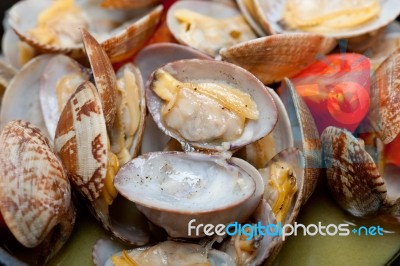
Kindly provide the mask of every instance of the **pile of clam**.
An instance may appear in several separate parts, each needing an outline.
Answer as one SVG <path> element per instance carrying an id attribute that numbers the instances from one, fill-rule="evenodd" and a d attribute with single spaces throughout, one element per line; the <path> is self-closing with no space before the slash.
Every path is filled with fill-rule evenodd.
<path id="1" fill-rule="evenodd" d="M 296 0 L 276 1 L 177 1 L 167 10 L 158 1 L 106 0 L 25 0 L 17 3 L 9 10 L 5 23 L 7 30 L 3 38 L 4 63 L 0 64 L 2 95 L 0 118 L 0 245 L 11 254 L 29 263 L 42 265 L 51 259 L 69 238 L 75 222 L 75 205 L 88 209 L 116 241 L 100 239 L 93 248 L 93 260 L 96 265 L 256 265 L 272 262 L 284 243 L 280 236 L 256 236 L 248 241 L 244 235 L 209 237 L 205 226 L 190 234 L 188 226 L 194 218 L 194 225 L 258 224 L 294 223 L 301 208 L 312 194 L 322 173 L 323 158 L 326 165 L 328 181 L 335 198 L 344 209 L 357 216 L 384 213 L 391 217 L 399 217 L 399 200 L 386 193 L 385 184 L 374 162 L 357 139 L 343 129 L 329 128 L 322 134 L 322 143 L 314 120 L 307 106 L 289 79 L 336 47 L 339 39 L 347 38 L 356 50 L 364 50 L 372 45 L 383 28 L 400 13 L 395 1 L 365 1 L 357 15 L 349 15 L 338 7 L 338 11 L 344 17 L 338 30 L 328 15 L 306 20 Z M 367 126 L 378 132 L 369 143 L 390 142 L 397 134 L 397 80 L 388 89 L 386 76 L 399 74 L 394 57 L 381 66 L 374 84 L 380 101 L 372 105 Z M 279 93 L 265 85 L 282 82 Z M 382 108 L 383 102 L 391 102 L 388 108 Z M 379 145 L 373 146 L 377 158 Z M 288 22 L 287 11 L 292 13 Z"/>

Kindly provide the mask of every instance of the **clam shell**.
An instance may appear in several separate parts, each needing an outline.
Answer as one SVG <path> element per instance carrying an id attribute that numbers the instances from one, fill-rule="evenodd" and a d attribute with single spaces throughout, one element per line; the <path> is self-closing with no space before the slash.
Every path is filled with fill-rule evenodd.
<path id="1" fill-rule="evenodd" d="M 136 203 L 139 210 L 153 223 L 165 229 L 171 237 L 200 237 L 188 232 L 188 222 L 196 218 L 195 224 L 205 223 L 217 224 L 221 223 L 226 224 L 232 221 L 244 222 L 253 212 L 257 206 L 263 192 L 263 185 L 261 177 L 257 170 L 245 161 L 237 158 L 225 159 L 219 156 L 196 153 L 168 152 L 157 152 L 140 156 L 126 164 L 121 168 L 114 180 L 115 187 L 124 197 Z M 239 189 L 230 190 L 239 184 L 244 185 Z M 225 181 L 220 180 L 230 177 Z M 220 182 L 225 182 L 222 187 Z M 180 184 L 174 187 L 174 183 Z M 218 180 L 213 177 L 219 176 Z M 201 230 L 200 234 L 205 235 Z M 232 183 L 227 181 L 232 179 Z"/>
<path id="2" fill-rule="evenodd" d="M 17 71 L 17 70 L 5 61 L 1 59 L 0 60 L 0 99 L 1 99 L 5 91 L 5 90 L 11 81 L 14 76 L 16 75 Z"/>
<path id="3" fill-rule="evenodd" d="M 41 109 L 39 96 L 40 94 L 40 78 L 47 64 L 54 55 L 42 55 L 32 60 L 23 67 L 14 77 L 9 84 L 3 98 L 0 113 L 0 122 L 1 120 L 0 128 L 3 128 L 7 122 L 17 119 L 22 119 L 30 122 L 41 129 L 41 132 L 47 136 L 49 136 Z"/>
<path id="4" fill-rule="evenodd" d="M 330 32 L 324 33 L 324 35 L 340 39 L 343 38 L 349 38 L 371 32 L 387 25 L 394 20 L 400 13 L 400 6 L 396 0 L 380 0 L 381 8 L 380 15 L 375 19 L 373 19 L 369 22 L 361 26 L 342 30 L 343 31 Z M 281 23 L 283 19 L 283 10 L 287 0 L 253 0 L 260 19 L 259 22 L 267 33 L 271 34 L 284 33 L 296 32 L 297 30 L 290 29 L 286 27 Z"/>
<path id="5" fill-rule="evenodd" d="M 85 48 L 93 73 L 95 81 L 96 87 L 99 93 L 104 114 L 108 130 L 111 128 L 114 122 L 116 110 L 116 103 L 115 101 L 117 92 L 116 91 L 117 84 L 116 83 L 116 76 L 110 61 L 107 55 L 103 49 L 93 36 L 89 32 L 82 28 L 81 32 L 83 41 Z"/>
<path id="6" fill-rule="evenodd" d="M 292 128 L 294 141 L 294 147 L 298 148 L 303 152 L 305 159 L 305 175 L 304 179 L 305 193 L 303 199 L 305 203 L 314 191 L 322 171 L 321 140 L 314 120 L 307 106 L 301 97 L 297 93 L 293 85 L 289 79 L 285 79 L 280 90 L 280 94 L 282 101 L 286 107 L 290 120 Z"/>
<path id="7" fill-rule="evenodd" d="M 124 30 L 120 31 L 112 37 L 108 39 L 101 43 L 101 45 L 109 57 L 112 63 L 119 62 L 127 59 L 131 57 L 139 51 L 154 32 L 161 18 L 163 7 L 160 5 L 153 9 L 147 14 L 138 20 L 131 24 L 126 26 Z"/>
<path id="8" fill-rule="evenodd" d="M 267 35 L 263 28 L 258 21 L 259 21 L 258 15 L 256 11 L 255 12 L 254 0 L 236 0 L 236 2 L 241 12 L 245 18 L 246 20 L 253 29 L 259 36 L 263 36 Z"/>
<path id="9" fill-rule="evenodd" d="M 211 57 L 200 52 L 190 47 L 172 43 L 158 43 L 147 46 L 140 51 L 135 58 L 135 63 L 139 68 L 142 74 L 143 81 L 147 81 L 151 77 L 151 73 L 157 69 L 168 63 L 179 60 L 186 59 L 212 59 Z"/>
<path id="10" fill-rule="evenodd" d="M 28 264 L 26 264 L 19 260 L 15 257 L 6 252 L 3 248 L 0 247 L 0 264 L 5 265 L 23 266 L 28 266 Z"/>
<path id="11" fill-rule="evenodd" d="M 142 1 L 134 0 L 103 0 L 101 4 L 102 7 L 109 8 L 142 8 L 151 6 L 160 3 L 160 0 L 140 0 Z"/>
<path id="12" fill-rule="evenodd" d="M 31 248 L 39 245 L 56 225 L 60 225 L 64 233 L 63 237 L 65 242 L 71 232 L 75 214 L 70 212 L 71 204 L 71 196 L 70 185 L 62 166 L 61 162 L 53 152 L 48 141 L 42 134 L 40 129 L 27 122 L 18 120 L 9 122 L 0 134 L 0 148 L 2 152 L 0 159 L 0 203 L 0 211 L 8 227 L 19 242 L 25 246 Z"/>
<path id="13" fill-rule="evenodd" d="M 322 134 L 323 157 L 327 170 L 327 179 L 330 190 L 334 197 L 341 207 L 353 215 L 358 217 L 374 215 L 377 214 L 386 197 L 387 192 L 385 184 L 372 158 L 363 148 L 356 138 L 349 132 L 345 130 L 333 127 L 327 127 Z"/>
<path id="14" fill-rule="evenodd" d="M 146 93 L 146 100 L 148 108 L 154 120 L 162 131 L 166 134 L 176 139 L 182 143 L 186 143 L 196 148 L 210 150 L 233 150 L 242 147 L 259 139 L 271 132 L 276 123 L 278 114 L 275 104 L 271 95 L 261 82 L 248 72 L 241 68 L 229 63 L 217 61 L 192 59 L 193 60 L 182 60 L 169 63 L 161 68 L 172 75 L 181 82 L 192 82 L 211 81 L 217 83 L 225 83 L 244 91 L 250 94 L 252 98 L 256 103 L 258 107 L 260 115 L 257 121 L 252 120 L 247 122 L 243 133 L 238 139 L 221 143 L 188 142 L 175 132 L 167 128 L 161 118 L 161 113 L 162 101 L 150 88 L 150 84 L 154 79 L 154 75 L 147 84 Z"/>
<path id="15" fill-rule="evenodd" d="M 104 181 L 106 174 L 106 169 L 108 160 L 107 137 L 105 122 L 99 96 L 93 84 L 87 81 L 80 85 L 76 91 L 71 97 L 61 114 L 55 135 L 55 150 L 58 154 L 71 181 L 76 188 L 89 200 L 93 201 L 98 198 L 104 185 Z"/>
<path id="16" fill-rule="evenodd" d="M 372 77 L 371 88 L 370 92 L 371 96 L 370 110 L 367 116 L 368 121 L 385 144 L 391 142 L 400 132 L 400 117 L 398 111 L 400 108 L 400 81 L 399 83 L 400 75 L 400 49 L 398 49 L 388 57 L 378 68 Z"/>
<path id="17" fill-rule="evenodd" d="M 187 9 L 189 10 L 205 16 L 217 19 L 226 19 L 241 16 L 241 14 L 239 10 L 231 5 L 227 5 L 218 1 L 209 1 L 189 0 L 184 1 L 178 1 L 173 4 L 170 8 L 167 13 L 167 24 L 170 31 L 176 40 L 180 43 L 197 49 L 211 56 L 218 54 L 218 50 L 214 50 L 213 48 L 209 46 L 207 48 L 207 40 L 203 40 L 198 42 L 195 42 L 192 40 L 189 41 L 182 37 L 180 32 L 181 27 L 179 22 L 175 16 L 175 12 L 180 9 Z M 243 34 L 237 39 L 237 43 L 244 40 L 252 35 L 255 39 L 255 34 L 250 31 L 247 37 Z M 221 35 L 221 33 L 216 32 L 215 35 Z M 230 38 L 228 36 L 226 39 Z M 218 31 L 216 28 L 215 31 Z M 222 32 L 221 28 L 220 32 Z M 209 40 L 210 42 L 213 40 Z"/>
<path id="18" fill-rule="evenodd" d="M 55 133 L 60 114 L 64 106 L 59 106 L 56 89 L 58 83 L 62 77 L 67 75 L 74 74 L 79 74 L 83 79 L 88 80 L 89 78 L 88 71 L 83 69 L 76 61 L 71 58 L 61 54 L 59 54 L 51 58 L 44 69 L 40 81 L 40 100 L 41 108 L 43 115 L 44 121 L 51 140 L 54 140 Z"/>
<path id="19" fill-rule="evenodd" d="M 288 34 L 273 35 L 256 39 L 238 44 L 230 47 L 221 49 L 220 54 L 223 60 L 239 65 L 253 74 L 265 84 L 281 81 L 285 77 L 292 77 L 317 60 L 319 56 L 329 53 L 335 47 L 337 43 L 334 38 L 326 37 L 320 35 L 304 33 L 292 33 Z"/>

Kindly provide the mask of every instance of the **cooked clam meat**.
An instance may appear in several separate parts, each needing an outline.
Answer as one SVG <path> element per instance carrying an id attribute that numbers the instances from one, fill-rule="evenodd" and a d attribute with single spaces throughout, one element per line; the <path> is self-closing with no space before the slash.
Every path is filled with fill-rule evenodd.
<path id="1" fill-rule="evenodd" d="M 88 28 L 88 19 L 84 13 L 74 2 L 74 0 L 56 0 L 38 16 L 36 27 L 28 31 L 29 34 L 39 42 L 51 45 L 58 45 L 62 47 L 66 47 L 76 45 L 81 42 L 80 28 Z"/>
<path id="2" fill-rule="evenodd" d="M 165 102 L 161 110 L 162 116 L 167 126 L 179 132 L 181 136 L 190 141 L 211 141 L 216 140 L 229 141 L 239 137 L 242 133 L 247 119 L 257 120 L 259 116 L 257 105 L 248 93 L 241 91 L 226 84 L 219 83 L 184 83 L 177 80 L 170 74 L 163 70 L 158 70 L 155 74 L 155 80 L 152 84 L 152 88 L 157 95 Z"/>
<path id="3" fill-rule="evenodd" d="M 131 159 L 130 149 L 133 143 L 134 137 L 139 127 L 141 117 L 140 102 L 141 96 L 139 90 L 139 85 L 132 66 L 127 66 L 122 71 L 122 75 L 119 76 L 117 80 L 117 107 L 116 117 L 114 121 L 114 125 L 110 133 L 111 148 L 112 152 L 116 154 L 121 162 L 121 163 L 125 163 Z"/>
<path id="4" fill-rule="evenodd" d="M 336 31 L 360 26 L 367 23 L 377 17 L 380 12 L 380 0 L 336 0 L 332 1 L 324 0 L 323 1 L 309 0 L 305 1 L 301 0 L 288 0 L 285 7 L 284 14 L 284 20 L 290 27 L 313 32 L 332 32 Z"/>
<path id="5" fill-rule="evenodd" d="M 265 194 L 266 198 L 268 202 L 271 206 L 272 210 L 275 215 L 277 222 L 285 222 L 287 214 L 292 204 L 295 194 L 297 190 L 296 181 L 293 171 L 292 167 L 287 163 L 282 161 L 271 163 L 271 167 L 262 169 L 260 171 L 263 176 L 268 176 L 266 185 Z M 270 173 L 266 173 L 267 170 Z"/>
<path id="6" fill-rule="evenodd" d="M 174 14 L 180 25 L 180 30 L 179 35 L 183 42 L 193 47 L 213 56 L 217 55 L 219 50 L 224 47 L 228 47 L 238 43 L 256 38 L 256 36 L 251 29 L 245 20 L 241 15 L 224 19 L 220 19 L 209 17 L 187 9 L 177 9 Z"/>

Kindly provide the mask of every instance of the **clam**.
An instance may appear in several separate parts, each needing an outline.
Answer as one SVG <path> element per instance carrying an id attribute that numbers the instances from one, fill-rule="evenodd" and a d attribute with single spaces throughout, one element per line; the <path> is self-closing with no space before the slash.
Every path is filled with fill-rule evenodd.
<path id="1" fill-rule="evenodd" d="M 0 145 L 2 153 L 0 157 L 0 212 L 8 228 L 19 243 L 28 248 L 40 247 L 41 251 L 34 254 L 39 264 L 43 264 L 61 248 L 71 234 L 75 219 L 75 209 L 71 201 L 70 185 L 61 162 L 54 153 L 47 139 L 43 135 L 38 127 L 21 120 L 17 120 L 7 123 L 0 135 Z M 11 241 L 2 239 L 3 245 L 11 244 Z"/>
<path id="2" fill-rule="evenodd" d="M 1 123 L 0 128 L 2 128 L 10 121 L 17 119 L 22 119 L 30 122 L 41 129 L 41 132 L 46 136 L 50 136 L 47 130 L 40 104 L 40 84 L 41 76 L 49 61 L 54 55 L 42 55 L 32 60 L 21 69 L 14 77 L 9 84 L 3 96 L 0 114 L 0 119 Z"/>
<path id="3" fill-rule="evenodd" d="M 304 186 L 305 194 L 302 198 L 305 203 L 314 191 L 317 184 L 318 180 L 322 173 L 322 167 L 321 142 L 317 128 L 313 117 L 304 101 L 297 93 L 293 85 L 289 79 L 285 79 L 279 90 L 279 93 L 283 103 L 287 110 L 291 124 L 294 143 L 294 147 L 298 148 L 303 152 L 305 160 L 305 173 L 304 180 L 305 178 Z"/>
<path id="4" fill-rule="evenodd" d="M 182 43 L 197 49 L 211 56 L 216 56 L 221 48 L 230 46 L 237 43 L 257 38 L 239 11 L 234 7 L 221 3 L 206 1 L 178 1 L 172 5 L 167 14 L 167 21 L 168 27 L 178 42 Z"/>
<path id="5" fill-rule="evenodd" d="M 86 29 L 95 35 L 113 61 L 121 61 L 133 55 L 144 43 L 149 36 L 153 33 L 161 15 L 162 7 L 158 6 L 154 8 L 150 7 L 143 9 L 125 9 L 113 10 L 100 7 L 100 1 L 94 1 L 78 0 L 75 4 L 73 0 L 61 0 L 57 1 L 45 0 L 25 0 L 17 3 L 9 10 L 9 22 L 10 26 L 16 33 L 22 41 L 33 47 L 35 51 L 42 53 L 63 53 L 76 58 L 81 58 L 83 55 L 83 47 L 81 42 L 80 29 Z"/>
<path id="6" fill-rule="evenodd" d="M 104 250 L 109 250 L 115 246 L 109 241 L 103 240 L 99 240 L 93 248 L 93 258 L 95 266 L 109 266 L 121 263 L 131 263 L 150 266 L 157 265 L 192 265 L 231 266 L 236 265 L 230 256 L 223 252 L 196 244 L 171 241 L 162 242 L 150 247 L 139 248 L 126 251 L 115 252 L 104 261 Z"/>
<path id="7" fill-rule="evenodd" d="M 101 2 L 101 6 L 107 8 L 142 8 L 152 6 L 157 4 L 160 3 L 160 0 L 146 0 L 142 1 L 132 0 L 104 0 Z"/>
<path id="8" fill-rule="evenodd" d="M 17 72 L 16 69 L 3 60 L 0 59 L 0 99 L 1 99 L 7 87 L 11 81 L 14 76 L 15 76 Z"/>
<path id="9" fill-rule="evenodd" d="M 252 237 L 250 240 L 246 234 L 233 236 L 224 242 L 221 249 L 234 258 L 237 265 L 260 265 L 264 263 L 270 264 L 279 252 L 285 240 L 279 236 L 278 227 L 283 224 L 293 224 L 296 219 L 303 202 L 305 183 L 305 164 L 304 157 L 301 151 L 296 148 L 289 148 L 282 151 L 272 158 L 263 168 L 259 170 L 264 180 L 264 196 L 250 219 L 247 223 L 258 225 L 257 229 L 251 229 Z M 264 226 L 265 230 L 261 229 L 260 225 Z"/>
<path id="10" fill-rule="evenodd" d="M 82 82 L 89 79 L 89 70 L 83 67 L 77 62 L 71 58 L 61 54 L 51 57 L 40 75 L 41 75 L 40 82 L 40 104 L 45 124 L 51 140 L 54 140 L 55 131 L 61 112 L 71 95 Z"/>
<path id="11" fill-rule="evenodd" d="M 223 60 L 239 65 L 253 74 L 265 84 L 281 81 L 285 77 L 292 77 L 317 60 L 319 56 L 329 53 L 335 47 L 337 43 L 335 39 L 330 37 L 325 37 L 321 35 L 305 33 L 289 33 L 285 34 L 273 35 L 240 43 L 220 50 L 220 54 Z"/>
<path id="12" fill-rule="evenodd" d="M 274 100 L 277 107 L 278 113 L 278 119 L 273 131 L 261 139 L 255 142 L 249 144 L 244 147 L 235 153 L 235 156 L 244 159 L 250 163 L 258 169 L 264 167 L 268 161 L 272 159 L 276 154 L 283 150 L 294 146 L 292 130 L 288 114 L 282 101 L 277 93 L 273 89 L 269 88 L 268 89 Z"/>
<path id="13" fill-rule="evenodd" d="M 160 129 L 168 135 L 176 139 L 184 145 L 205 150 L 228 151 L 242 147 L 267 135 L 275 126 L 277 119 L 277 109 L 272 97 L 266 88 L 252 75 L 246 71 L 232 64 L 217 61 L 192 59 L 194 60 L 182 60 L 170 63 L 155 71 L 146 89 L 146 100 L 149 111 Z M 191 102 L 191 108 L 182 107 L 189 101 Z"/>
<path id="14" fill-rule="evenodd" d="M 119 161 L 117 156 L 111 152 L 107 133 L 106 124 L 99 94 L 92 83 L 85 81 L 78 88 L 69 100 L 61 114 L 55 136 L 55 149 L 61 160 L 72 183 L 87 201 L 89 207 L 96 217 L 106 229 L 122 240 L 132 244 L 142 245 L 149 241 L 147 225 L 141 220 L 140 214 L 134 214 L 135 206 L 125 201 L 118 194 L 113 185 L 113 179 L 119 168 Z M 130 208 L 130 215 L 119 215 L 125 213 L 124 208 Z"/>
<path id="15" fill-rule="evenodd" d="M 362 143 L 349 132 L 340 128 L 328 127 L 324 131 L 321 137 L 322 139 L 324 161 L 327 168 L 327 179 L 330 190 L 335 199 L 342 208 L 353 215 L 359 217 L 365 217 L 377 215 L 381 212 L 395 207 L 395 201 L 399 196 L 396 191 L 397 183 L 394 172 L 390 173 L 380 173 L 379 169 L 372 158 L 366 151 Z M 390 187 L 394 188 L 389 191 L 387 191 Z"/>
<path id="16" fill-rule="evenodd" d="M 260 175 L 257 170 L 245 161 L 237 158 L 227 159 L 218 155 L 210 155 L 198 153 L 166 152 L 155 152 L 140 156 L 125 164 L 120 170 L 114 180 L 115 188 L 127 199 L 136 203 L 138 209 L 153 223 L 165 229 L 171 237 L 182 237 L 197 238 L 205 235 L 204 228 L 188 233 L 188 225 L 192 219 L 196 219 L 195 224 L 227 224 L 233 221 L 244 222 L 253 213 L 259 202 L 263 192 L 263 183 Z"/>

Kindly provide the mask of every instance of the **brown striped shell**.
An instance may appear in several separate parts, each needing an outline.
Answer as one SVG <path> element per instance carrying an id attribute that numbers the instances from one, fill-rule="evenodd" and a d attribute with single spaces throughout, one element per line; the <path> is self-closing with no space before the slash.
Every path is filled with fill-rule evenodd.
<path id="1" fill-rule="evenodd" d="M 117 92 L 116 91 L 117 83 L 116 76 L 110 61 L 107 55 L 101 46 L 96 40 L 89 32 L 82 28 L 81 32 L 83 41 L 85 48 L 93 73 L 97 89 L 99 93 L 102 105 L 107 126 L 108 129 L 110 129 L 114 122 L 116 110 L 116 103 L 115 101 Z"/>
<path id="2" fill-rule="evenodd" d="M 371 101 L 370 111 L 369 112 L 367 118 L 374 130 L 386 145 L 395 139 L 400 132 L 400 118 L 399 114 L 400 106 L 400 49 L 398 49 L 387 58 L 378 68 L 372 77 L 370 97 Z"/>
<path id="3" fill-rule="evenodd" d="M 242 67 L 250 72 L 260 79 L 265 84 L 281 81 L 285 77 L 292 77 L 317 60 L 317 56 L 329 53 L 335 47 L 337 42 L 334 38 L 326 37 L 317 34 L 299 33 L 285 34 L 273 35 L 256 39 L 238 44 L 230 47 L 221 49 L 220 54 L 224 60 L 233 63 Z"/>
<path id="4" fill-rule="evenodd" d="M 387 192 L 385 184 L 373 159 L 364 149 L 357 139 L 351 133 L 346 130 L 333 127 L 327 127 L 322 134 L 323 155 L 327 170 L 327 179 L 329 187 L 335 199 L 340 205 L 344 209 L 355 216 L 368 216 L 377 214 L 385 200 Z"/>
<path id="5" fill-rule="evenodd" d="M 62 166 L 61 162 L 53 152 L 48 142 L 39 129 L 28 122 L 20 120 L 15 120 L 8 123 L 0 135 L 0 148 L 2 152 L 0 158 L 0 210 L 8 227 L 19 242 L 23 245 L 30 248 L 37 246 L 45 239 L 55 226 L 60 225 L 63 237 L 59 239 L 63 244 L 71 233 L 75 217 L 71 200 L 70 185 Z M 61 248 L 58 243 L 53 248 Z"/>
<path id="6" fill-rule="evenodd" d="M 290 120 L 293 132 L 294 146 L 300 149 L 304 153 L 305 161 L 305 175 L 304 179 L 305 193 L 303 200 L 304 204 L 314 191 L 322 171 L 321 140 L 313 117 L 304 101 L 297 93 L 293 85 L 289 79 L 285 79 L 280 91 L 280 95 L 289 115 Z"/>
<path id="7" fill-rule="evenodd" d="M 72 183 L 85 197 L 92 201 L 99 196 L 104 185 L 104 181 L 106 173 L 108 151 L 107 146 L 107 132 L 99 95 L 92 83 L 86 81 L 80 85 L 76 91 L 71 97 L 61 114 L 59 122 L 57 126 L 55 137 L 55 149 L 62 161 L 66 171 L 69 176 Z"/>
<path id="8" fill-rule="evenodd" d="M 101 6 L 107 8 L 142 8 L 154 5 L 159 3 L 161 1 L 159 0 L 140 0 L 142 1 L 134 0 L 104 0 L 101 2 Z"/>

